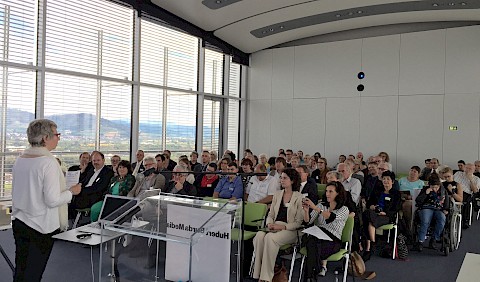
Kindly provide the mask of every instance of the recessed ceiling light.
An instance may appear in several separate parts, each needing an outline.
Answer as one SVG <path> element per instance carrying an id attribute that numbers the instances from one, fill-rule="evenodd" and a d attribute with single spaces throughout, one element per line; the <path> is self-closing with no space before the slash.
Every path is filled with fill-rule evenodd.
<path id="1" fill-rule="evenodd" d="M 341 18 L 341 14 L 336 14 L 335 17 L 339 18 L 340 16 Z"/>
<path id="2" fill-rule="evenodd" d="M 356 12 L 359 14 L 362 14 L 363 12 L 364 11 L 360 10 Z"/>
<path id="3" fill-rule="evenodd" d="M 348 14 L 349 16 L 353 15 L 353 12 L 349 12 Z"/>
<path id="4" fill-rule="evenodd" d="M 223 2 L 221 0 L 217 0 L 216 3 L 217 4 L 221 4 Z"/>
<path id="5" fill-rule="evenodd" d="M 275 30 L 272 28 L 270 28 L 269 31 L 272 32 Z"/>
<path id="6" fill-rule="evenodd" d="M 283 29 L 284 29 L 284 26 L 281 26 L 278 28 Z"/>
<path id="7" fill-rule="evenodd" d="M 468 4 L 465 2 L 461 2 L 462 7 L 463 6 L 466 6 Z"/>
<path id="8" fill-rule="evenodd" d="M 447 5 L 451 6 L 454 6 L 456 4 L 452 2 Z"/>
<path id="9" fill-rule="evenodd" d="M 432 6 L 434 7 L 438 7 L 440 5 L 437 3 L 433 3 Z"/>

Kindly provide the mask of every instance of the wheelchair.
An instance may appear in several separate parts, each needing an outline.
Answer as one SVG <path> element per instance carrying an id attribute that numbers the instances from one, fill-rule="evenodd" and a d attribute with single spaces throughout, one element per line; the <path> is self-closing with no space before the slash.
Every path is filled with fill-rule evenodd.
<path id="1" fill-rule="evenodd" d="M 452 214 L 451 209 L 446 216 L 446 221 L 441 236 L 441 245 L 440 250 L 445 256 L 449 256 L 450 251 L 452 251 L 457 248 L 452 248 L 452 242 L 451 238 L 452 230 L 451 226 L 452 222 Z M 414 214 L 413 227 L 412 233 L 415 240 L 419 239 L 418 238 L 418 233 L 420 229 L 420 214 L 419 216 L 420 209 L 417 209 Z M 435 218 L 432 218 L 430 225 L 427 230 L 426 237 L 432 238 L 434 234 Z M 460 225 L 461 223 L 461 216 L 460 218 Z"/>
<path id="2" fill-rule="evenodd" d="M 459 202 L 456 202 L 452 197 L 451 200 L 451 208 L 448 216 L 450 217 L 450 250 L 453 251 L 458 249 L 460 242 L 461 238 L 462 226 L 462 209 L 463 203 Z"/>

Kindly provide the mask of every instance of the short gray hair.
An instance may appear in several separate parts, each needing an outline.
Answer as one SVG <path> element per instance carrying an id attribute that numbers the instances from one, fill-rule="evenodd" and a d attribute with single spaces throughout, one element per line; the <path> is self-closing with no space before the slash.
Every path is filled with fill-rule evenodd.
<path id="1" fill-rule="evenodd" d="M 44 147 L 45 143 L 43 137 L 47 136 L 51 139 L 54 135 L 53 129 L 57 127 L 56 123 L 50 120 L 46 119 L 37 119 L 29 123 L 27 130 L 27 136 L 29 144 L 33 147 Z"/>

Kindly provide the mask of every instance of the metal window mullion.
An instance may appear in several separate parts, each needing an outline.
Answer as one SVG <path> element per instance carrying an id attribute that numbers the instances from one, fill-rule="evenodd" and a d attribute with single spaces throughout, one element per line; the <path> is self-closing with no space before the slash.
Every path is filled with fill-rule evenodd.
<path id="1" fill-rule="evenodd" d="M 246 131 L 247 113 L 247 108 L 248 104 L 247 93 L 246 88 L 247 90 L 247 67 L 241 65 L 240 78 L 240 97 L 243 98 L 240 102 L 240 110 L 239 123 L 240 123 L 238 135 L 239 137 L 239 152 L 243 152 L 243 151 L 248 145 L 247 141 L 248 136 L 248 132 Z"/>
<path id="2" fill-rule="evenodd" d="M 46 77 L 45 70 L 46 37 L 47 4 L 47 0 L 38 0 L 38 18 L 36 22 L 37 24 L 37 38 L 36 36 L 37 44 L 37 61 L 36 84 L 36 95 L 35 118 L 44 118 L 44 108 L 45 86 L 45 81 Z"/>
<path id="3" fill-rule="evenodd" d="M 5 178 L 5 171 L 6 157 L 5 153 L 6 145 L 7 110 L 8 94 L 8 66 L 3 66 L 2 82 L 1 117 L 1 123 L 2 127 L 0 135 L 1 152 L 0 165 L 0 196 L 3 197 L 5 193 L 5 188 L 4 184 Z M 10 17 L 10 7 L 6 4 L 4 8 L 3 33 L 3 40 L 2 59 L 7 62 L 9 58 L 9 51 Z"/>
<path id="4" fill-rule="evenodd" d="M 167 131 L 167 124 L 168 94 L 167 89 L 164 88 L 162 92 L 163 92 L 163 96 L 162 103 L 163 101 L 162 110 L 162 151 L 166 149 L 167 149 L 166 143 Z M 164 66 L 163 81 L 163 85 L 166 86 L 168 82 L 168 47 L 164 47 Z"/>
<path id="5" fill-rule="evenodd" d="M 196 143 L 195 141 L 196 147 L 196 151 L 203 151 L 203 128 L 204 100 L 205 98 L 203 92 L 204 92 L 205 68 L 205 48 L 201 46 L 203 45 L 200 38 L 199 40 L 199 50 L 198 55 L 199 53 L 198 66 L 198 89 L 199 93 L 197 96 L 197 110 Z"/>
<path id="6" fill-rule="evenodd" d="M 221 146 L 220 150 L 224 151 L 226 149 L 231 149 L 228 146 L 228 136 L 229 128 L 228 124 L 229 120 L 229 105 L 230 99 L 225 99 L 222 101 L 223 105 L 223 114 L 220 116 L 223 117 L 221 128 L 222 141 L 220 142 Z M 231 57 L 224 54 L 224 61 L 223 84 L 223 92 L 225 98 L 230 98 L 230 91 L 229 87 L 230 83 L 230 65 Z"/>
<path id="7" fill-rule="evenodd" d="M 102 80 L 97 78 L 97 84 L 96 107 L 96 123 L 95 146 L 95 150 L 100 150 L 100 133 L 101 127 L 100 129 L 101 113 L 101 108 L 102 86 Z M 97 76 L 102 76 L 103 60 L 103 31 L 98 29 L 97 36 Z"/>
<path id="8" fill-rule="evenodd" d="M 134 24 L 133 65 L 133 80 L 134 84 L 132 85 L 131 126 L 131 131 L 130 160 L 134 160 L 136 152 L 139 147 L 139 119 L 140 97 L 140 86 L 138 83 L 140 80 L 140 63 L 141 37 L 141 20 L 138 14 L 138 11 L 134 11 L 133 15 L 134 17 Z"/>

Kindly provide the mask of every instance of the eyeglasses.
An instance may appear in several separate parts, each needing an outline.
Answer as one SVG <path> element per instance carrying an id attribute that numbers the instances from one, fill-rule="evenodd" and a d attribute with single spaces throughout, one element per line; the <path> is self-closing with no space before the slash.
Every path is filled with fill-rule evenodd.
<path id="1" fill-rule="evenodd" d="M 378 168 L 378 170 L 382 171 L 386 171 L 386 169 L 384 168 Z"/>
<path id="2" fill-rule="evenodd" d="M 60 138 L 61 134 L 62 133 L 58 133 L 54 134 L 56 137 Z"/>

